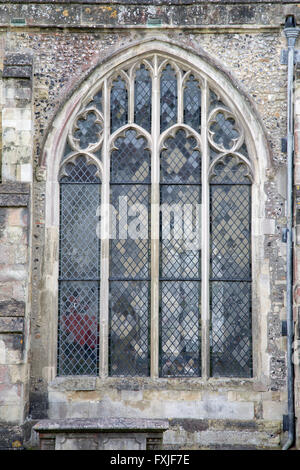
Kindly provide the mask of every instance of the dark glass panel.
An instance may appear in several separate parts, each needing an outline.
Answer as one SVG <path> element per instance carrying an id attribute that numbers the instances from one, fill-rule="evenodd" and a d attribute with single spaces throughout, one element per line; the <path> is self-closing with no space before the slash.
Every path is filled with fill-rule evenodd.
<path id="1" fill-rule="evenodd" d="M 217 107 L 221 107 L 226 108 L 226 107 L 219 97 L 211 90 L 210 91 L 210 95 L 209 93 L 210 99 L 209 111 L 211 111 L 215 108 Z"/>
<path id="2" fill-rule="evenodd" d="M 111 187 L 110 202 L 114 209 L 115 221 L 113 225 L 115 231 L 110 243 L 110 323 L 109 364 L 110 376 L 149 376 L 149 326 L 150 304 L 149 292 L 150 284 L 148 280 L 150 276 L 150 247 L 149 218 L 150 196 L 150 152 L 145 148 L 147 143 L 143 137 L 138 138 L 136 131 L 130 129 L 114 143 L 117 149 L 112 152 L 111 159 Z"/>
<path id="3" fill-rule="evenodd" d="M 211 184 L 246 184 L 251 185 L 251 179 L 250 181 L 249 171 L 246 163 L 237 157 L 229 154 L 224 157 L 215 164 L 212 171 Z"/>
<path id="4" fill-rule="evenodd" d="M 165 149 L 161 154 L 161 188 L 160 192 L 161 214 L 160 249 L 160 287 L 161 291 L 160 306 L 160 347 L 161 351 L 160 366 L 160 376 L 201 376 L 200 318 L 201 266 L 201 249 L 200 242 L 201 220 L 200 210 L 201 200 L 201 158 L 200 153 L 196 148 L 196 140 L 192 137 L 187 137 L 185 130 L 181 129 L 173 137 L 169 137 L 164 144 Z"/>
<path id="5" fill-rule="evenodd" d="M 102 90 L 100 89 L 94 96 L 92 100 L 88 103 L 89 108 L 93 106 L 96 107 L 101 113 L 103 108 L 102 101 L 103 97 L 102 94 Z"/>

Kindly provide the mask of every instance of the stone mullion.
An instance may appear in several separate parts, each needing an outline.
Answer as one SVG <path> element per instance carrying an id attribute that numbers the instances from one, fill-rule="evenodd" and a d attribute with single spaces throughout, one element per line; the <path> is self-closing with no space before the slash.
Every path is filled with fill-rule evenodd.
<path id="1" fill-rule="evenodd" d="M 178 124 L 182 124 L 183 122 L 184 107 L 183 92 L 184 94 L 183 79 L 182 74 L 183 73 L 179 72 L 177 74 L 177 89 L 178 105 L 177 118 Z"/>
<path id="2" fill-rule="evenodd" d="M 99 369 L 100 377 L 105 379 L 108 375 L 108 355 L 109 313 L 109 250 L 110 246 L 109 241 L 109 211 L 110 189 L 110 149 L 109 145 L 110 129 L 110 89 L 106 80 L 103 85 L 103 102 L 104 118 L 103 141 L 102 157 L 103 171 L 102 180 L 101 203 L 102 212 L 101 217 L 101 264 L 100 271 L 101 275 L 100 292 L 100 336 L 99 355 L 100 353 Z"/>
<path id="3" fill-rule="evenodd" d="M 202 375 L 203 379 L 207 379 L 209 376 L 210 363 L 209 354 L 210 317 L 209 292 L 209 283 L 210 255 L 209 250 L 210 246 L 209 239 L 209 179 L 208 171 L 209 167 L 209 148 L 207 136 L 208 132 L 207 125 L 209 102 L 209 91 L 207 81 L 204 82 L 202 97 L 201 124 L 202 156 L 202 219 L 201 229 L 202 233 L 201 240 L 201 248 L 202 252 L 201 261 L 201 318 L 202 332 L 201 336 L 202 354 Z"/>
<path id="4" fill-rule="evenodd" d="M 134 75 L 133 71 L 131 71 L 128 88 L 128 123 L 130 124 L 134 123 L 134 103 L 135 99 L 134 92 Z"/>
<path id="5" fill-rule="evenodd" d="M 151 366 L 150 371 L 151 377 L 156 378 L 159 376 L 159 225 L 160 215 L 159 210 L 160 198 L 159 179 L 160 175 L 159 152 L 160 118 L 160 95 L 157 56 L 154 56 L 154 73 L 152 91 L 152 141 L 151 184 Z"/>

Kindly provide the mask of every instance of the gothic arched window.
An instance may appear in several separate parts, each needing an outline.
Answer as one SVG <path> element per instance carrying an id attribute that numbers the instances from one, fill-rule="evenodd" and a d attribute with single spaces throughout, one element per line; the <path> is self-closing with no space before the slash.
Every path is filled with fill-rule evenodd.
<path id="1" fill-rule="evenodd" d="M 88 96 L 70 128 L 60 169 L 60 223 L 58 375 L 74 375 L 180 377 L 252 377 L 251 296 L 251 169 L 243 127 L 220 91 L 200 72 L 161 54 L 152 54 L 132 61 L 107 74 L 99 83 L 93 94 Z"/>

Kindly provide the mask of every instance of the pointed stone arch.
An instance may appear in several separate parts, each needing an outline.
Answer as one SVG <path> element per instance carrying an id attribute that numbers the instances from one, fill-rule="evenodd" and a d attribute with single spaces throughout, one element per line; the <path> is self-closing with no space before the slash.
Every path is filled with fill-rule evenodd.
<path id="1" fill-rule="evenodd" d="M 256 206 L 252 220 L 253 233 L 261 237 L 259 214 L 263 212 L 264 190 L 264 183 L 267 177 L 267 170 L 273 168 L 263 127 L 257 114 L 245 93 L 241 92 L 237 83 L 215 62 L 204 54 L 200 55 L 189 49 L 180 47 L 176 44 L 156 38 L 132 45 L 115 54 L 109 59 L 96 66 L 92 72 L 80 82 L 77 88 L 60 108 L 48 131 L 41 160 L 40 167 L 46 169 L 46 228 L 58 238 L 59 214 L 59 192 L 58 177 L 66 139 L 75 122 L 88 106 L 94 95 L 98 93 L 102 80 L 109 75 L 114 76 L 114 72 L 135 61 L 147 62 L 147 56 L 155 54 L 160 55 L 168 61 L 173 61 L 178 63 L 188 71 L 198 74 L 205 79 L 211 89 L 220 96 L 222 101 L 233 113 L 243 131 L 249 154 L 248 164 L 253 176 L 253 200 Z M 57 279 L 57 265 L 55 265 L 48 279 L 54 286 Z M 258 259 L 258 254 L 254 251 L 253 257 Z M 254 285 L 254 291 L 258 292 L 259 288 Z M 254 329 L 253 337 L 259 336 Z M 258 282 L 254 274 L 254 283 Z M 260 311 L 259 304 L 255 310 Z M 259 271 L 259 263 L 255 264 Z M 174 129 L 180 128 L 175 124 Z M 257 364 L 254 371 L 258 370 Z M 106 110 L 102 110 L 105 115 Z"/>

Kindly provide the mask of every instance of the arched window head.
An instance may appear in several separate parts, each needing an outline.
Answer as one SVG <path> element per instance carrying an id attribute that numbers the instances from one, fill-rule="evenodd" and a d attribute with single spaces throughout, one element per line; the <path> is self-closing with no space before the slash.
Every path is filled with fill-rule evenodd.
<path id="1" fill-rule="evenodd" d="M 60 170 L 60 261 L 58 373 L 62 375 L 138 376 L 167 377 L 252 377 L 251 294 L 251 192 L 252 174 L 244 128 L 233 106 L 201 70 L 162 54 L 146 54 L 127 62 L 103 76 L 70 125 Z"/>

